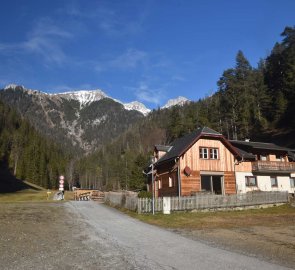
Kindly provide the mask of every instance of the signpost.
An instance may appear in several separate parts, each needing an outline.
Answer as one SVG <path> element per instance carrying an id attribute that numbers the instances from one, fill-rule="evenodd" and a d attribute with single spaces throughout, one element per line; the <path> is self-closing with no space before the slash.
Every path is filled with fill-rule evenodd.
<path id="1" fill-rule="evenodd" d="M 62 175 L 60 176 L 59 177 L 59 191 L 61 191 L 63 195 L 62 194 L 62 199 L 64 199 L 64 176 Z"/>
<path id="2" fill-rule="evenodd" d="M 155 160 L 153 156 L 151 160 L 152 165 L 151 163 L 152 167 L 152 213 L 154 216 L 155 212 L 155 188 L 154 173 L 154 164 Z"/>

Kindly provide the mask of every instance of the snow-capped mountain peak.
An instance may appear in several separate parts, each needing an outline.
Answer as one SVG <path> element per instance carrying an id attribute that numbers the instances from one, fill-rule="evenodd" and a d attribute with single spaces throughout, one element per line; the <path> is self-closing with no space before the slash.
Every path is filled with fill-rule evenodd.
<path id="1" fill-rule="evenodd" d="M 22 86 L 14 84 L 9 84 L 5 86 L 4 89 L 5 90 L 11 89 L 15 90 L 16 88 L 20 88 L 24 89 L 24 86 Z"/>
<path id="2" fill-rule="evenodd" d="M 135 110 L 145 115 L 149 114 L 152 111 L 146 107 L 143 103 L 136 101 L 128 103 L 124 103 L 117 99 L 108 96 L 106 93 L 99 89 L 93 90 L 77 90 L 60 93 L 51 94 L 42 92 L 38 90 L 27 89 L 23 86 L 15 84 L 10 84 L 6 86 L 5 85 L 4 90 L 8 90 L 10 89 L 16 91 L 20 91 L 18 90 L 24 91 L 32 95 L 41 95 L 52 96 L 69 100 L 77 100 L 80 104 L 80 109 L 88 105 L 93 102 L 98 101 L 105 98 L 109 98 L 117 102 L 122 104 L 126 110 Z M 168 101 L 165 105 L 160 108 L 162 109 L 166 109 L 177 105 L 182 107 L 186 103 L 191 102 L 187 98 L 180 96 L 177 98 L 168 100 Z"/>
<path id="3" fill-rule="evenodd" d="M 133 102 L 123 104 L 124 108 L 127 110 L 136 110 L 140 112 L 145 115 L 147 115 L 151 110 L 147 108 L 146 107 L 145 105 L 137 101 L 133 101 Z"/>
<path id="4" fill-rule="evenodd" d="M 162 107 L 160 108 L 163 109 L 164 109 L 172 107 L 178 105 L 178 106 L 182 106 L 186 103 L 190 102 L 191 101 L 186 98 L 181 96 L 177 97 L 176 99 L 172 99 L 168 100 L 168 102 Z"/>
<path id="5" fill-rule="evenodd" d="M 92 102 L 102 100 L 100 99 L 106 98 L 109 96 L 102 91 L 103 90 L 98 89 L 96 90 L 82 90 L 67 92 L 55 94 L 52 95 L 60 97 L 70 100 L 71 99 L 79 101 L 81 106 L 85 106 L 87 104 Z"/>
<path id="6" fill-rule="evenodd" d="M 5 90 L 22 91 L 27 92 L 29 94 L 34 94 L 47 95 L 47 93 L 42 92 L 38 90 L 29 89 L 25 87 L 22 85 L 13 84 L 9 84 L 5 86 L 4 89 Z"/>

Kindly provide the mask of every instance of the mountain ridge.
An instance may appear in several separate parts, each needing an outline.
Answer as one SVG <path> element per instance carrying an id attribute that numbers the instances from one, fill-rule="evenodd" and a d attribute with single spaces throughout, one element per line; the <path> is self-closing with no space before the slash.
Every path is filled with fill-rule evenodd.
<path id="1" fill-rule="evenodd" d="M 36 129 L 48 137 L 58 141 L 66 147 L 78 149 L 83 149 L 84 152 L 89 153 L 103 146 L 116 138 L 123 132 L 130 128 L 133 124 L 147 116 L 152 111 L 138 101 L 134 101 L 129 103 L 124 103 L 107 95 L 106 93 L 99 89 L 93 90 L 87 90 L 69 91 L 61 93 L 47 93 L 37 90 L 29 89 L 19 85 L 11 84 L 5 87 L 0 93 L 0 98 L 3 102 L 17 110 L 20 114 L 31 122 Z M 173 103 L 170 102 L 171 106 L 177 105 L 177 101 Z M 183 101 L 184 98 L 178 100 Z"/>
<path id="2" fill-rule="evenodd" d="M 133 101 L 125 103 L 121 101 L 106 94 L 103 90 L 99 89 L 80 90 L 80 89 L 69 91 L 57 93 L 47 93 L 39 90 L 35 90 L 27 88 L 22 85 L 12 84 L 8 84 L 2 89 L 5 90 L 11 89 L 14 90 L 19 90 L 26 91 L 31 94 L 38 94 L 36 93 L 52 96 L 61 97 L 69 100 L 71 99 L 79 101 L 82 107 L 83 107 L 92 102 L 100 100 L 104 98 L 109 98 L 123 105 L 126 110 L 135 110 L 145 115 L 151 112 L 151 109 L 147 108 L 144 104 L 138 101 Z M 174 99 L 169 99 L 166 104 L 159 108 L 166 109 L 177 105 L 181 106 L 190 101 L 190 100 L 184 97 L 180 96 Z"/>

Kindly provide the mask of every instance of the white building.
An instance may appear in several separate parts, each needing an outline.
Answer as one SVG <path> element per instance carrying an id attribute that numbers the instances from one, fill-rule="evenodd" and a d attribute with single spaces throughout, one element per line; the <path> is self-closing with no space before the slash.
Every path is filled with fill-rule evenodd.
<path id="1" fill-rule="evenodd" d="M 252 191 L 287 191 L 290 193 L 294 194 L 295 186 L 295 156 L 291 149 L 281 147 L 271 143 L 254 142 L 246 141 L 229 141 L 239 152 L 242 157 L 241 161 L 237 162 L 235 167 L 236 185 L 237 193 L 244 193 Z"/>

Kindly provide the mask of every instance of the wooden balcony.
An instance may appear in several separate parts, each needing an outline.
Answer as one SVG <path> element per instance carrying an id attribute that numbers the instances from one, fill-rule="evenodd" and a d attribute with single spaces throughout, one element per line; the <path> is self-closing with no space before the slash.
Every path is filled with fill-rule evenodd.
<path id="1" fill-rule="evenodd" d="M 288 173 L 295 172 L 295 162 L 290 162 L 272 161 L 254 161 L 256 162 L 252 162 L 252 168 L 253 172 L 283 172 Z"/>

